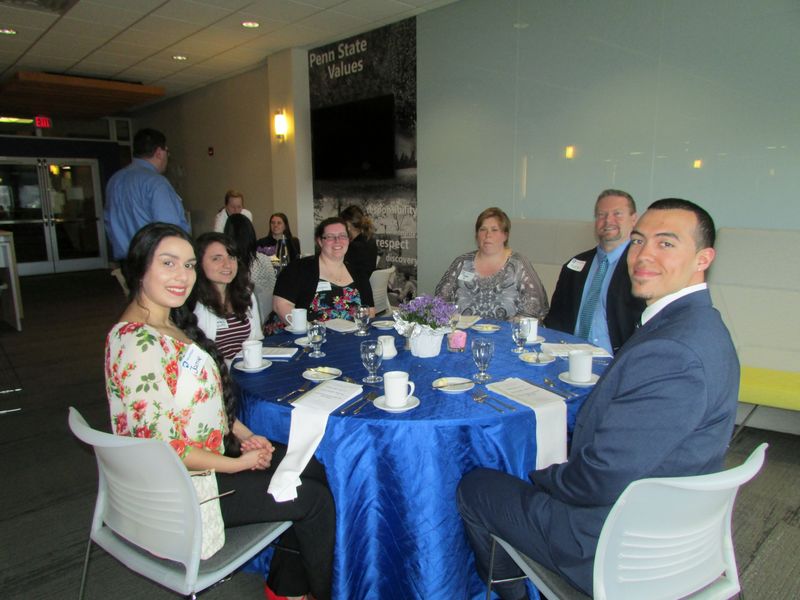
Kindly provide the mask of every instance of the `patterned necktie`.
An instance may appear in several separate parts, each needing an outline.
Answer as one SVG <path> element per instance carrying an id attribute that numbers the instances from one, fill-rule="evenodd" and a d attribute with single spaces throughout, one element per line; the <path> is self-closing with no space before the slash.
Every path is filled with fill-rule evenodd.
<path id="1" fill-rule="evenodd" d="M 592 280 L 591 285 L 580 313 L 579 324 L 576 334 L 580 338 L 588 339 L 594 314 L 598 301 L 603 282 L 608 266 L 608 260 L 605 256 L 600 263 L 598 268 Z"/>

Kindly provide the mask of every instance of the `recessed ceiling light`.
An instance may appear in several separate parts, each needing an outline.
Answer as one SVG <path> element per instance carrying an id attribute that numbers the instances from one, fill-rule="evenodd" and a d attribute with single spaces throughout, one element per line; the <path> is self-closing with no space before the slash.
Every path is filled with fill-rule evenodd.
<path id="1" fill-rule="evenodd" d="M 254 29 L 260 27 L 260 23 L 253 21 L 245 21 L 241 23 L 242 27 L 247 28 Z"/>
<path id="2" fill-rule="evenodd" d="M 188 57 L 184 55 L 173 55 L 173 60 L 180 61 L 184 61 L 188 60 Z"/>
<path id="3" fill-rule="evenodd" d="M 3 35 L 16 35 L 17 33 L 18 32 L 14 29 L 9 27 L 0 27 L 0 34 Z"/>
<path id="4" fill-rule="evenodd" d="M 524 22 L 515 22 L 513 25 L 514 28 L 519 29 L 525 29 L 529 27 L 529 24 Z"/>

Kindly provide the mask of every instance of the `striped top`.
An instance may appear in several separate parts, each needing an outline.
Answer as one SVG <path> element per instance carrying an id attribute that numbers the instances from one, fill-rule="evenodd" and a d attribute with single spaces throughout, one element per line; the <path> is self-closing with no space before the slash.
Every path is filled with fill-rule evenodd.
<path id="1" fill-rule="evenodd" d="M 239 319 L 234 315 L 230 315 L 225 318 L 228 327 L 222 328 L 218 326 L 215 342 L 219 350 L 223 355 L 225 359 L 231 359 L 241 350 L 243 342 L 248 339 L 250 332 L 250 324 L 247 318 L 243 319 Z"/>

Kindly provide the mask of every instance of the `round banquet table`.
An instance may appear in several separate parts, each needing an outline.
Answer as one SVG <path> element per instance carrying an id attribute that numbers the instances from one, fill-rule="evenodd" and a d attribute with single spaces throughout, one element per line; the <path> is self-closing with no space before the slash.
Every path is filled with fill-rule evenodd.
<path id="1" fill-rule="evenodd" d="M 557 376 L 568 369 L 566 358 L 543 366 L 528 365 L 513 354 L 509 323 L 498 323 L 502 329 L 490 335 L 468 330 L 467 349 L 462 353 L 448 353 L 445 337 L 439 357 L 419 359 L 403 348 L 404 340 L 397 332 L 371 329 L 369 338 L 329 331 L 323 349 L 328 356 L 314 360 L 301 351 L 287 362 L 274 361 L 270 369 L 250 374 L 231 368 L 240 394 L 239 418 L 254 432 L 285 444 L 288 438 L 292 405 L 274 400 L 304 383 L 302 372 L 309 366 L 332 366 L 360 382 L 366 371 L 360 361 L 359 342 L 388 334 L 396 336 L 397 357 L 384 361 L 379 371 L 400 370 L 409 372 L 421 405 L 404 413 L 388 413 L 369 404 L 357 415 L 333 412 L 315 455 L 325 467 L 336 505 L 337 517 L 333 597 L 337 599 L 477 599 L 485 596 L 485 585 L 479 579 L 455 501 L 456 488 L 463 475 L 477 467 L 494 468 L 526 479 L 536 460 L 535 415 L 532 409 L 501 397 L 502 401 L 517 408 L 500 412 L 484 404 L 476 403 L 469 392 L 448 393 L 432 388 L 432 380 L 444 376 L 471 377 L 476 371 L 469 349 L 470 341 L 479 337 L 495 341 L 495 353 L 488 370 L 494 382 L 515 375 L 542 386 L 546 376 L 561 388 L 580 394 L 566 401 L 568 432 L 573 430 L 576 414 L 589 390 L 561 383 Z M 571 335 L 539 327 L 539 332 L 548 342 L 579 341 Z M 294 336 L 287 333 L 265 339 L 264 346 L 290 343 Z M 600 374 L 609 360 L 594 359 L 593 370 Z M 364 392 L 383 392 L 381 385 L 364 385 Z M 266 570 L 266 560 L 263 554 L 254 567 Z M 482 384 L 473 390 L 487 391 Z"/>

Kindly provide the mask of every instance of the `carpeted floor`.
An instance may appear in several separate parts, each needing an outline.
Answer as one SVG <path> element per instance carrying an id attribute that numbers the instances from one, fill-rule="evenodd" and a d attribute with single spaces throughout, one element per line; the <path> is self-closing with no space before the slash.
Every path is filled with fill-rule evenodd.
<path id="1" fill-rule="evenodd" d="M 93 427 L 109 429 L 102 370 L 104 336 L 125 305 L 118 283 L 104 271 L 91 272 L 23 278 L 22 290 L 26 316 L 21 334 L 9 329 L 0 329 L 0 343 L 23 390 L 16 393 L 0 394 L 0 410 L 21 407 L 22 411 L 0 415 L 0 473 L 3 489 L 0 499 L 0 597 L 7 599 L 58 600 L 77 597 L 82 562 L 96 491 L 96 467 L 93 455 L 73 438 L 67 427 L 67 406 L 76 406 Z M 800 481 L 800 437 L 747 428 L 730 449 L 728 464 L 739 464 L 760 441 L 770 442 L 766 466 L 756 480 L 743 489 L 737 500 L 734 522 L 735 547 L 745 597 L 759 600 L 800 598 Z M 94 551 L 91 565 L 87 598 L 156 600 L 176 597 L 172 594 L 130 572 L 99 550 Z M 209 600 L 225 598 L 263 598 L 263 584 L 258 574 L 237 573 L 230 581 L 202 595 Z"/>

